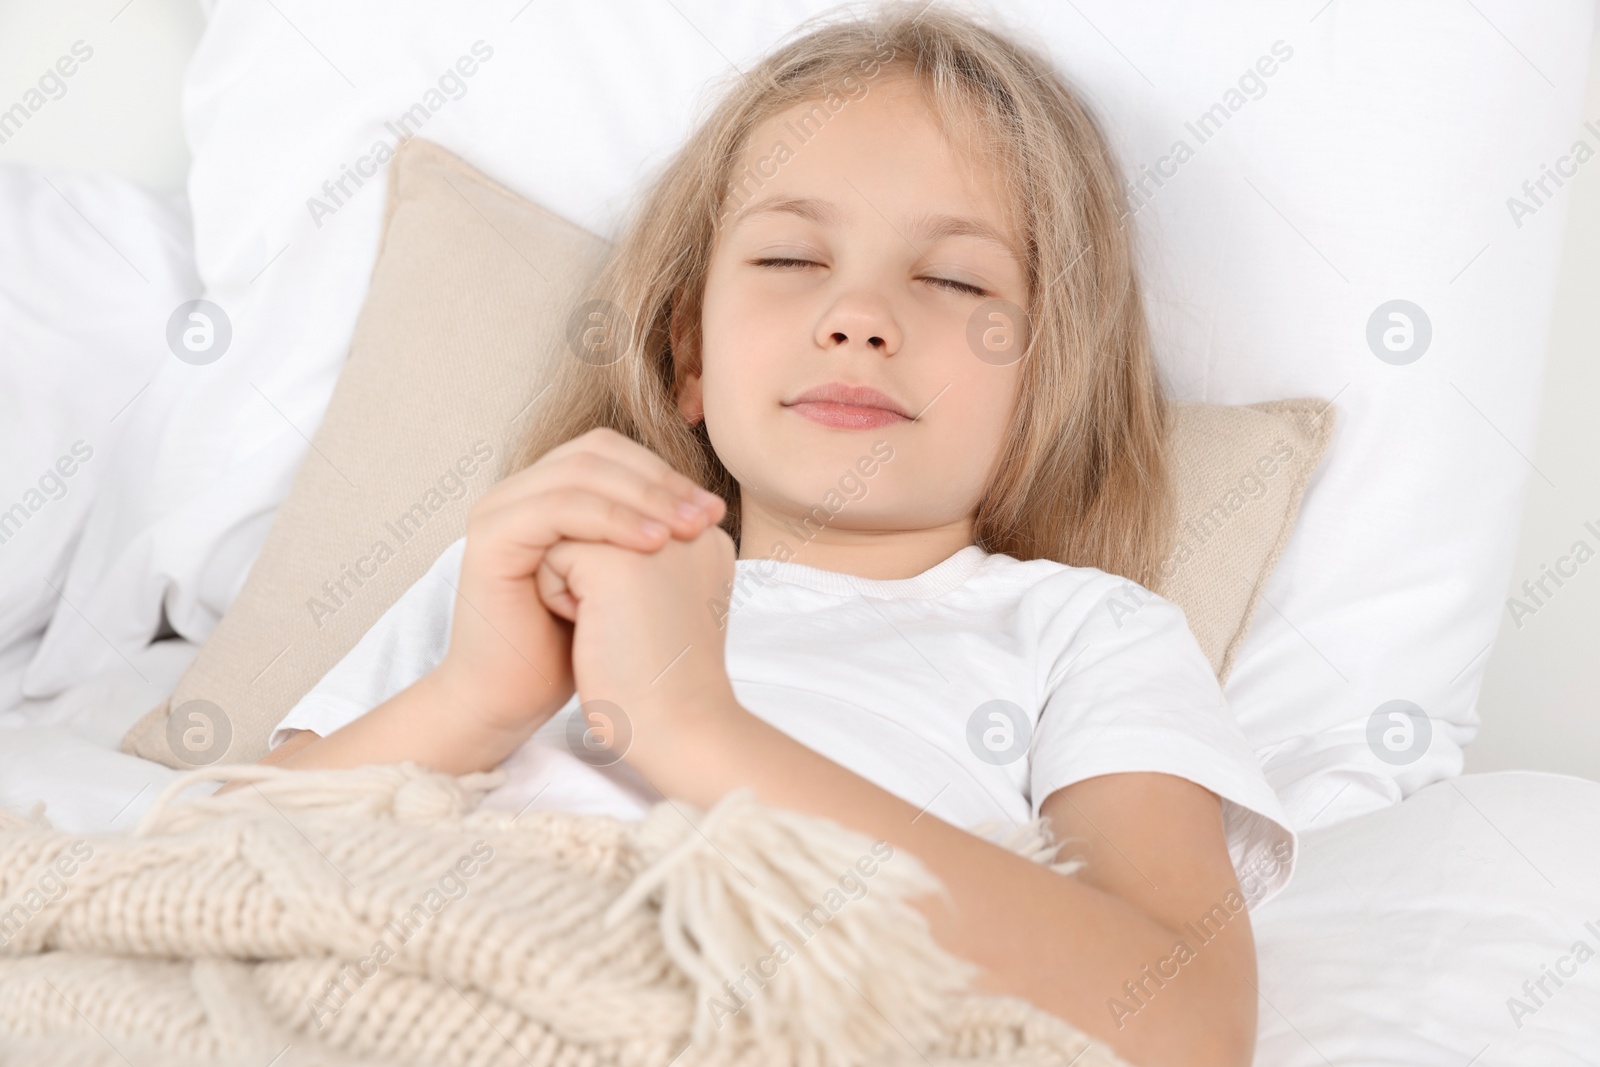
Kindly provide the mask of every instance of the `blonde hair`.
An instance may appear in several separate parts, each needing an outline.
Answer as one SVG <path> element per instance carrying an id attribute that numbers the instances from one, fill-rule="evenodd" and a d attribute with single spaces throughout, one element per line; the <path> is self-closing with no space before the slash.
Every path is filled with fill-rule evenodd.
<path id="1" fill-rule="evenodd" d="M 974 541 L 984 551 L 1099 568 L 1159 591 L 1160 566 L 1176 530 L 1166 445 L 1171 413 L 1155 369 L 1126 220 L 1120 173 L 1096 120 L 1043 56 L 938 3 L 879 4 L 848 20 L 806 27 L 736 80 L 666 166 L 579 307 L 608 309 L 602 324 L 615 332 L 579 354 L 563 354 L 537 420 L 513 456 L 511 470 L 521 469 L 560 444 L 600 425 L 629 436 L 729 503 L 724 529 L 739 538 L 739 486 L 712 448 L 702 419 L 691 427 L 676 408 L 673 348 L 688 369 L 699 368 L 700 316 L 710 257 L 734 178 L 755 126 L 795 105 L 854 92 L 864 72 L 890 71 L 915 78 L 942 129 L 975 159 L 990 160 L 1027 251 L 1029 328 L 1017 404 L 995 472 L 974 518 Z"/>

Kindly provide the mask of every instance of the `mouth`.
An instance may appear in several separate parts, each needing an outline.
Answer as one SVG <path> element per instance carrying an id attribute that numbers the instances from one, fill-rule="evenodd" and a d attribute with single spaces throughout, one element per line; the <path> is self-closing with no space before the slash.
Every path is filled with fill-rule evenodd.
<path id="1" fill-rule="evenodd" d="M 808 390 L 782 405 L 813 422 L 839 429 L 870 429 L 913 420 L 907 411 L 889 396 L 875 389 L 835 382 Z"/>

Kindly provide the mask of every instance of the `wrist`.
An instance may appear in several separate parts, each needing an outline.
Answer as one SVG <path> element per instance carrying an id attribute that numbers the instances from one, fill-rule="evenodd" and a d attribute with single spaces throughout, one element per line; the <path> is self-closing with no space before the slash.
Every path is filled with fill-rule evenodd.
<path id="1" fill-rule="evenodd" d="M 472 715 L 468 706 L 446 690 L 443 678 L 428 673 L 395 695 L 327 735 L 305 743 L 283 757 L 279 765 L 293 769 L 334 769 L 410 761 L 434 770 L 456 775 L 493 769 L 520 746 L 533 731 L 533 724 L 521 730 L 499 727 Z M 280 747 L 280 751 L 295 743 L 291 741 Z"/>
<path id="2" fill-rule="evenodd" d="M 553 713 L 555 708 L 543 714 L 502 715 L 488 705 L 470 688 L 459 685 L 450 673 L 436 670 L 418 681 L 417 685 L 426 695 L 426 706 L 437 710 L 442 725 L 447 723 L 451 731 L 483 754 L 484 770 L 494 767 L 523 744 Z"/>
<path id="3" fill-rule="evenodd" d="M 447 658 L 417 683 L 425 686 L 440 705 L 448 708 L 454 718 L 491 736 L 519 737 L 524 740 L 546 722 L 565 704 L 571 693 L 564 695 L 552 692 L 550 699 L 539 703 L 509 706 L 469 678 L 462 676 Z"/>
<path id="4" fill-rule="evenodd" d="M 677 693 L 652 694 L 648 699 L 636 701 L 630 714 L 632 734 L 625 759 L 663 795 L 682 798 L 705 806 L 722 794 L 726 762 L 737 749 L 736 739 L 742 726 L 752 717 L 739 703 L 725 677 L 719 684 L 712 682 Z"/>

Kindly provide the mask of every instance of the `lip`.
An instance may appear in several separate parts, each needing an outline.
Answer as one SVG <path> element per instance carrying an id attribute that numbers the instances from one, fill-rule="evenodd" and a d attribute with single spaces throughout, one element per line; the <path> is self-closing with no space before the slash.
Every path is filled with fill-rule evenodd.
<path id="1" fill-rule="evenodd" d="M 844 429 L 868 429 L 911 420 L 910 414 L 894 400 L 878 390 L 864 386 L 853 386 L 840 382 L 832 382 L 807 390 L 783 405 L 799 414 L 821 424 Z"/>

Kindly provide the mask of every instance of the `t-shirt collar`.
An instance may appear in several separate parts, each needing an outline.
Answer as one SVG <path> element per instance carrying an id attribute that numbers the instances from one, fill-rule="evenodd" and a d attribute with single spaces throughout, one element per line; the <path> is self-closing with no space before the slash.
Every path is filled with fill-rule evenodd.
<path id="1" fill-rule="evenodd" d="M 989 554 L 978 545 L 968 545 L 927 570 L 911 577 L 900 579 L 871 579 L 787 561 L 771 559 L 741 559 L 736 562 L 738 580 L 761 583 L 774 582 L 798 586 L 841 597 L 864 596 L 877 599 L 912 599 L 937 597 L 958 588 L 975 572 Z"/>

